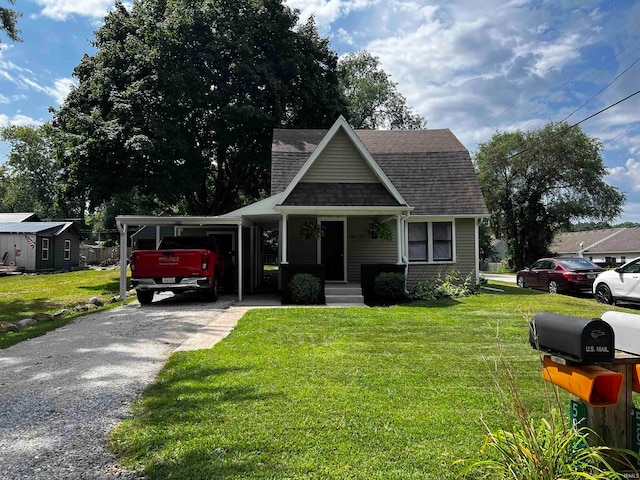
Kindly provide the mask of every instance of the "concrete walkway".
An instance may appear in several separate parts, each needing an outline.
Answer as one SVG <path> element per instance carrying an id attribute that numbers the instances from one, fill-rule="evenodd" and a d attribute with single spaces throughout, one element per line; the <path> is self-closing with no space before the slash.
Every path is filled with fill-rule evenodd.
<path id="1" fill-rule="evenodd" d="M 189 351 L 203 349 L 209 349 L 229 335 L 235 327 L 242 316 L 253 307 L 245 306 L 235 306 L 230 307 L 195 334 L 191 336 L 173 351 Z"/>

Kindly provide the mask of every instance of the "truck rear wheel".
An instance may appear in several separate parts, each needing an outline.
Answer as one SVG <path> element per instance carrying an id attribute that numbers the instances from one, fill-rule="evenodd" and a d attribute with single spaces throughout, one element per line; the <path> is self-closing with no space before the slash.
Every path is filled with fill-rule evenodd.
<path id="1" fill-rule="evenodd" d="M 137 298 L 140 304 L 142 305 L 146 305 L 151 303 L 155 292 L 146 290 L 145 291 L 137 290 L 136 292 Z"/>
<path id="2" fill-rule="evenodd" d="M 206 292 L 205 297 L 206 301 L 212 302 L 216 302 L 218 298 L 218 292 L 219 288 L 218 281 L 218 272 L 216 271 L 214 275 L 213 284 L 211 288 Z"/>

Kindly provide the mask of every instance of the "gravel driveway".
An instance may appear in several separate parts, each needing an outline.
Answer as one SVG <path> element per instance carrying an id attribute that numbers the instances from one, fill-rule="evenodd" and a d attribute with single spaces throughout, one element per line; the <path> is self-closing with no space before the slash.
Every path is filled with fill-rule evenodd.
<path id="1" fill-rule="evenodd" d="M 108 433 L 115 425 L 128 416 L 131 403 L 154 379 L 173 350 L 204 326 L 214 320 L 233 303 L 231 298 L 222 298 L 214 304 L 198 302 L 192 298 L 168 295 L 145 308 L 136 303 L 82 317 L 66 326 L 39 337 L 0 351 L 0 479 L 134 479 L 139 477 L 120 468 L 106 447 Z"/>

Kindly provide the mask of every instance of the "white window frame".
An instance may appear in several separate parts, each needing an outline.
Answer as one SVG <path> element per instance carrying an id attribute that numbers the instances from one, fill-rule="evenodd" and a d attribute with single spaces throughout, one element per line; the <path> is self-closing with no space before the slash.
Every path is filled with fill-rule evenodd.
<path id="1" fill-rule="evenodd" d="M 448 218 L 436 219 L 410 219 L 406 222 L 405 241 L 405 249 L 409 263 L 413 265 L 426 264 L 452 264 L 457 263 L 456 250 L 456 224 L 455 219 Z M 434 260 L 433 253 L 434 242 L 433 237 L 433 223 L 451 223 L 451 236 L 452 260 Z M 427 224 L 427 260 L 412 260 L 409 256 L 409 223 L 420 223 Z"/>
<path id="2" fill-rule="evenodd" d="M 64 243 L 64 260 L 67 261 L 71 260 L 71 240 L 65 238 Z"/>
<path id="3" fill-rule="evenodd" d="M 49 247 L 50 243 L 48 238 L 42 238 L 41 249 L 41 260 L 44 261 L 48 261 L 49 259 Z"/>

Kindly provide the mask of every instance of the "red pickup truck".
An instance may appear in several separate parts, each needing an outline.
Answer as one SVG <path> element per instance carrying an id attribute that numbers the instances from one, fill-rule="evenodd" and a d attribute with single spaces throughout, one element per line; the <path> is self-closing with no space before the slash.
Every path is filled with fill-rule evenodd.
<path id="1" fill-rule="evenodd" d="M 224 257 L 214 237 L 205 236 L 201 237 L 181 236 L 177 237 L 166 237 L 161 240 L 157 250 L 134 250 L 131 255 L 130 262 L 132 286 L 136 290 L 137 298 L 141 304 L 151 304 L 155 291 L 170 291 L 175 293 L 194 292 L 202 292 L 207 300 L 215 302 L 218 297 L 218 288 L 225 271 Z"/>

